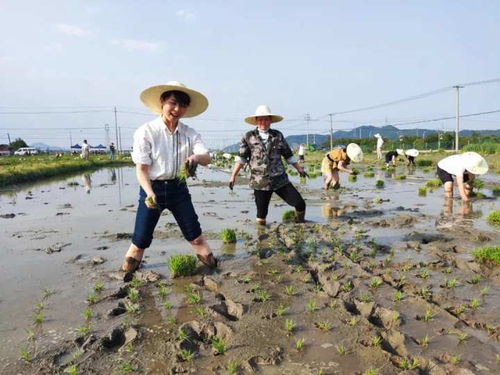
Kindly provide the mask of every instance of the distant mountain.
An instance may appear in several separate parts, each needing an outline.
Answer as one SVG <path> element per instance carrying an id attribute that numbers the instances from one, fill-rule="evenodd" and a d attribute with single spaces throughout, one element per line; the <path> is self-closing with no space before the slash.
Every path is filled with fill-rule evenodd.
<path id="1" fill-rule="evenodd" d="M 39 143 L 34 143 L 29 146 L 35 148 L 38 150 L 43 151 L 48 151 L 46 150 L 53 151 L 61 151 L 59 152 L 65 151 L 69 151 L 69 149 L 56 146 L 51 146 L 44 143 Z"/>
<path id="2" fill-rule="evenodd" d="M 387 139 L 397 140 L 401 135 L 406 136 L 423 136 L 435 133 L 439 130 L 431 129 L 399 129 L 395 126 L 389 125 L 381 127 L 377 127 L 369 125 L 364 125 L 348 131 L 341 130 L 332 132 L 334 139 L 347 138 L 356 139 L 371 137 L 378 133 L 384 138 Z M 494 130 L 464 130 L 460 131 L 460 136 L 470 136 L 474 131 L 482 135 L 493 135 L 500 136 L 500 129 Z M 302 143 L 307 144 L 307 135 L 303 134 L 301 135 L 291 135 L 286 137 L 287 142 L 293 147 Z M 309 143 L 321 144 L 329 139 L 329 135 L 319 134 L 309 134 Z M 237 152 L 239 149 L 239 144 L 234 144 L 222 149 L 226 152 Z"/>

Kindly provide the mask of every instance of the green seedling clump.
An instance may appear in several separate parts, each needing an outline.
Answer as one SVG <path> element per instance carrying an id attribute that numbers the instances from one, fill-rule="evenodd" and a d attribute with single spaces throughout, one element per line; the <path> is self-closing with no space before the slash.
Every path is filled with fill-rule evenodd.
<path id="1" fill-rule="evenodd" d="M 500 210 L 494 210 L 496 211 L 491 211 L 487 216 L 487 222 L 491 225 L 496 226 L 500 226 Z"/>
<path id="2" fill-rule="evenodd" d="M 484 188 L 484 181 L 481 180 L 477 178 L 476 178 L 469 182 L 469 183 L 472 187 L 478 190 Z"/>
<path id="3" fill-rule="evenodd" d="M 433 180 L 428 180 L 426 183 L 426 187 L 433 188 L 437 188 L 441 186 L 441 181 L 438 179 L 431 179 Z"/>
<path id="4" fill-rule="evenodd" d="M 234 229 L 227 228 L 222 230 L 219 236 L 223 243 L 236 243 L 237 241 L 236 233 Z"/>
<path id="5" fill-rule="evenodd" d="M 348 181 L 351 182 L 356 182 L 357 180 L 357 175 L 353 174 L 352 174 L 348 176 Z"/>
<path id="6" fill-rule="evenodd" d="M 492 193 L 495 197 L 500 196 L 500 186 L 496 186 L 492 188 Z"/>
<path id="7" fill-rule="evenodd" d="M 379 188 L 383 188 L 385 183 L 384 182 L 383 180 L 377 180 L 376 183 L 376 187 Z"/>
<path id="8" fill-rule="evenodd" d="M 397 180 L 404 180 L 406 179 L 406 175 L 396 175 L 395 178 Z"/>
<path id="9" fill-rule="evenodd" d="M 427 194 L 427 189 L 424 185 L 423 187 L 419 187 L 418 190 L 418 195 L 421 196 L 426 196 Z"/>
<path id="10" fill-rule="evenodd" d="M 374 172 L 370 171 L 365 172 L 363 175 L 365 178 L 371 178 L 375 176 Z"/>
<path id="11" fill-rule="evenodd" d="M 427 167 L 432 166 L 433 163 L 432 160 L 426 159 L 419 159 L 417 160 L 416 161 L 416 165 L 420 167 Z"/>
<path id="12" fill-rule="evenodd" d="M 500 246 L 492 246 L 490 247 L 485 247 L 474 250 L 472 253 L 477 262 L 484 263 L 489 263 L 500 267 Z"/>
<path id="13" fill-rule="evenodd" d="M 153 209 L 158 209 L 160 208 L 156 201 L 151 197 L 147 197 L 145 200 L 145 202 L 149 204 Z"/>
<path id="14" fill-rule="evenodd" d="M 293 222 L 295 219 L 295 211 L 291 210 L 287 210 L 289 211 L 285 211 L 282 216 L 282 221 L 286 223 Z"/>
<path id="15" fill-rule="evenodd" d="M 197 261 L 195 257 L 191 255 L 185 255 L 182 254 L 178 255 L 171 256 L 167 262 L 168 267 L 173 277 L 182 276 L 188 276 L 193 275 L 196 271 L 196 261 Z"/>

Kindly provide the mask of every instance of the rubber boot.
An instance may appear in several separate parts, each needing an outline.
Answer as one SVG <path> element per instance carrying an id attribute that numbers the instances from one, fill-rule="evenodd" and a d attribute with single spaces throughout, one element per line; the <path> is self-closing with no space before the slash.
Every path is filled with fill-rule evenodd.
<path id="1" fill-rule="evenodd" d="M 295 211 L 295 215 L 296 217 L 295 222 L 298 223 L 305 223 L 305 212 L 307 211 L 303 210 L 305 211 Z"/>

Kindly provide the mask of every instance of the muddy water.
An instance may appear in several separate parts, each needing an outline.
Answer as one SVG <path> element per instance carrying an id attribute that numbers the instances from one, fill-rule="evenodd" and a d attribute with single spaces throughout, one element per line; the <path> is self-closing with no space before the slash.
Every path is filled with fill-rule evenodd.
<path id="1" fill-rule="evenodd" d="M 130 240 L 117 238 L 117 233 L 132 233 L 138 191 L 133 168 L 107 169 L 66 178 L 62 180 L 0 191 L 0 215 L 16 214 L 13 218 L 0 218 L 2 250 L 0 300 L 0 357 L 15 360 L 26 334 L 24 328 L 33 324 L 34 304 L 41 299 L 43 289 L 55 290 L 56 294 L 46 303 L 44 327 L 46 334 L 54 339 L 70 336 L 75 327 L 82 326 L 81 312 L 86 306 L 85 299 L 95 281 L 100 280 L 103 271 L 117 270 Z M 448 229 L 459 226 L 471 231 L 493 231 L 484 218 L 488 212 L 499 207 L 498 201 L 491 199 L 476 200 L 472 204 L 472 209 L 464 213 L 459 200 L 445 207 L 440 188 L 420 198 L 417 193 L 418 187 L 434 176 L 418 169 L 404 180 L 395 180 L 393 176 L 409 172 L 401 166 L 393 175 L 377 170 L 374 178 L 359 176 L 357 183 L 348 182 L 345 174 L 341 177 L 344 188 L 337 192 L 322 193 L 322 181 L 319 177 L 301 185 L 296 177 L 290 178 L 302 192 L 308 204 L 307 218 L 318 223 L 342 226 L 350 220 L 377 243 L 396 249 L 395 260 L 403 261 L 409 257 L 403 250 L 406 246 L 405 236 L 413 231 L 436 233 L 436 227 Z M 253 222 L 255 215 L 252 190 L 242 183 L 236 186 L 233 193 L 226 186 L 228 172 L 200 167 L 198 181 L 190 181 L 190 190 L 203 228 L 215 252 L 230 257 L 245 257 L 248 249 L 241 240 L 234 247 L 222 245 L 215 235 L 222 229 L 229 227 L 240 229 L 253 234 L 256 230 Z M 171 254 L 191 251 L 176 228 L 174 218 L 167 213 L 161 219 L 155 235 L 157 239 L 147 251 L 146 268 L 166 273 L 165 260 Z M 404 214 L 420 216 L 416 224 L 408 227 L 365 225 L 367 221 L 375 223 Z M 268 222 L 280 222 L 282 213 L 289 208 L 277 197 L 271 201 Z M 498 303 L 490 303 L 482 314 L 493 314 L 498 307 Z M 499 184 L 498 176 L 489 175 L 482 179 L 491 184 Z M 95 266 L 91 260 L 96 256 L 104 257 L 105 263 Z M 424 253 L 412 254 L 415 260 L 425 261 L 428 255 Z M 383 189 L 374 188 L 377 178 L 386 181 Z M 490 294 L 498 297 L 498 285 L 491 285 Z M 383 203 L 373 203 L 380 198 Z M 492 194 L 485 188 L 486 195 Z"/>

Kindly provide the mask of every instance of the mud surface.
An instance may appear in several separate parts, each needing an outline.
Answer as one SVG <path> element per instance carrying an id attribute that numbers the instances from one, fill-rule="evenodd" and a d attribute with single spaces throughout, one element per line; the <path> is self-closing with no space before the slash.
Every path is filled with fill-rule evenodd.
<path id="1" fill-rule="evenodd" d="M 152 246 L 147 251 L 146 263 L 133 281 L 124 282 L 122 273 L 117 272 L 133 229 L 138 189 L 132 168 L 100 171 L 47 184 L 21 187 L 0 193 L 0 212 L 2 248 L 0 310 L 0 373 L 5 374 L 62 374 L 73 366 L 82 374 L 146 373 L 151 374 L 180 373 L 213 374 L 241 373 L 286 374 L 363 374 L 370 369 L 381 374 L 499 374 L 499 269 L 485 267 L 475 262 L 470 253 L 471 249 L 499 243 L 499 233 L 485 222 L 486 214 L 499 206 L 495 199 L 476 199 L 469 208 L 457 201 L 445 206 L 440 188 L 422 197 L 416 192 L 431 176 L 418 169 L 401 181 L 393 177 L 409 172 L 401 167 L 391 175 L 376 169 L 374 178 L 359 177 L 354 184 L 342 176 L 343 188 L 336 192 L 322 193 L 320 177 L 298 186 L 306 199 L 308 224 L 282 224 L 280 217 L 289 207 L 276 197 L 271 202 L 267 228 L 256 228 L 253 223 L 255 211 L 251 189 L 241 183 L 230 193 L 225 184 L 229 175 L 221 170 L 199 168 L 197 181 L 190 182 L 190 190 L 206 236 L 222 263 L 219 271 L 210 275 L 203 267 L 194 277 L 171 279 L 164 262 L 171 254 L 191 252 L 169 213 L 160 219 Z M 238 229 L 238 244 L 223 245 L 217 235 L 222 228 Z M 487 188 L 499 183 L 497 175 L 485 177 Z M 384 189 L 375 188 L 376 179 L 386 180 Z"/>

